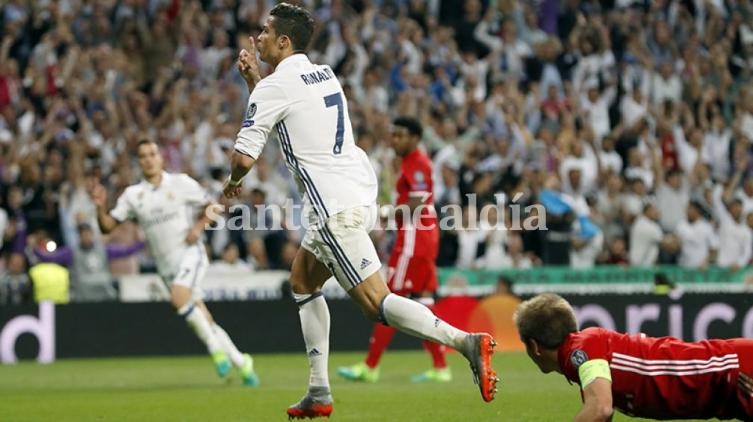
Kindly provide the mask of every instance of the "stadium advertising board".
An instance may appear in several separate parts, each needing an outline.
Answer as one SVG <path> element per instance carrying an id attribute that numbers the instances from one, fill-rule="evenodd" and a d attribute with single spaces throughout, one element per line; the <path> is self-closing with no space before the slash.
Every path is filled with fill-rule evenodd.
<path id="1" fill-rule="evenodd" d="M 205 349 L 165 302 L 145 302 L 141 303 L 109 303 L 27 306 L 9 306 L 0 308 L 0 362 L 12 363 L 19 359 L 36 359 L 41 362 L 49 362 L 56 358 L 85 357 L 201 354 Z M 680 296 L 641 294 L 564 295 L 574 305 L 583 327 L 596 325 L 627 332 L 642 332 L 654 336 L 672 335 L 688 340 L 699 340 L 707 338 L 753 337 L 753 294 L 705 294 L 687 293 Z M 254 353 L 293 352 L 303 350 L 302 340 L 296 334 L 300 329 L 296 306 L 290 299 L 262 301 L 230 301 L 214 302 L 211 307 L 215 316 L 237 340 L 238 347 Z M 518 350 L 520 343 L 516 334 L 509 329 L 514 301 L 502 306 L 493 302 L 494 297 L 482 299 L 454 296 L 438 302 L 439 316 L 466 329 L 489 327 L 497 337 L 501 350 Z M 331 350 L 363 350 L 366 346 L 363 338 L 353 336 L 352 332 L 369 332 L 371 324 L 349 300 L 329 300 L 332 315 Z M 404 335 L 398 335 L 391 347 L 398 349 L 420 349 L 421 342 Z"/>

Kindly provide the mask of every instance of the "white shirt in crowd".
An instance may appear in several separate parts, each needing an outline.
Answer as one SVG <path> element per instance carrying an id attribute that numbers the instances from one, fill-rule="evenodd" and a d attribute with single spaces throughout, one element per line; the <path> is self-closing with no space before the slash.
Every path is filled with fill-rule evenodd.
<path id="1" fill-rule="evenodd" d="M 641 103 L 636 101 L 631 95 L 627 95 L 620 101 L 620 110 L 623 124 L 628 128 L 632 127 L 639 119 L 647 115 L 648 109 L 645 101 Z"/>
<path id="2" fill-rule="evenodd" d="M 732 131 L 728 129 L 721 131 L 714 129 L 705 133 L 704 139 L 702 155 L 709 164 L 711 168 L 711 176 L 718 181 L 726 181 L 731 170 L 731 163 L 729 157 L 730 144 L 732 136 Z"/>
<path id="3" fill-rule="evenodd" d="M 346 99 L 339 81 L 329 66 L 312 64 L 305 54 L 295 54 L 281 61 L 274 72 L 260 81 L 250 96 L 245 120 L 238 134 L 235 146 L 236 151 L 257 159 L 270 136 L 277 135 L 287 164 L 303 198 L 305 217 L 316 225 L 344 210 L 376 204 L 377 178 L 365 152 L 355 144 Z"/>
<path id="4" fill-rule="evenodd" d="M 657 207 L 661 210 L 660 221 L 661 227 L 668 232 L 674 232 L 678 222 L 684 218 L 686 214 L 686 210 L 690 199 L 690 188 L 686 178 L 682 175 L 683 179 L 679 189 L 674 189 L 663 181 L 658 182 L 655 193 Z"/>
<path id="5" fill-rule="evenodd" d="M 745 112 L 742 116 L 741 121 L 741 133 L 746 137 L 749 142 L 753 143 L 753 113 L 749 112 Z"/>
<path id="6" fill-rule="evenodd" d="M 677 75 L 673 74 L 667 79 L 665 79 L 658 73 L 654 73 L 652 80 L 652 84 L 650 92 L 654 105 L 660 105 L 666 100 L 670 100 L 675 103 L 680 102 L 682 95 L 682 82 Z"/>
<path id="7" fill-rule="evenodd" d="M 710 253 L 718 248 L 718 239 L 711 224 L 703 218 L 700 218 L 692 223 L 685 219 L 681 220 L 677 225 L 676 232 L 681 244 L 681 249 L 678 264 L 683 267 L 688 268 L 698 268 L 710 264 L 708 261 Z"/>
<path id="8" fill-rule="evenodd" d="M 598 168 L 597 162 L 592 151 L 589 146 L 583 146 L 583 157 L 578 157 L 571 155 L 566 156 L 560 164 L 559 171 L 563 186 L 563 191 L 569 194 L 581 194 L 589 192 L 594 189 L 598 176 L 597 172 Z M 570 184 L 569 173 L 572 170 L 577 170 L 581 173 L 580 186 L 576 192 Z"/>
<path id="9" fill-rule="evenodd" d="M 595 264 L 598 257 L 604 246 L 604 234 L 599 230 L 596 235 L 592 236 L 582 248 L 575 250 L 577 249 L 571 245 L 569 254 L 570 266 L 577 269 L 583 269 L 592 268 Z"/>
<path id="10" fill-rule="evenodd" d="M 205 191 L 196 181 L 185 174 L 171 174 L 163 171 L 160 186 L 154 186 L 145 180 L 137 184 L 129 186 L 118 199 L 115 207 L 110 211 L 110 215 L 119 222 L 134 218 L 145 234 L 147 243 L 157 266 L 159 274 L 163 277 L 175 276 L 183 257 L 191 248 L 196 250 L 198 261 L 201 253 L 206 254 L 202 241 L 192 245 L 187 244 L 185 240 L 190 230 L 196 222 L 197 207 L 207 205 L 212 201 Z"/>
<path id="11" fill-rule="evenodd" d="M 477 257 L 479 244 L 485 240 L 485 232 L 482 230 L 471 230 L 465 229 L 458 231 L 458 251 L 455 266 L 462 269 L 472 269 L 477 267 Z"/>
<path id="12" fill-rule="evenodd" d="M 606 171 L 618 174 L 622 171 L 623 166 L 623 162 L 621 157 L 616 151 L 612 150 L 613 151 L 599 151 L 599 158 L 601 169 L 602 171 Z"/>
<path id="13" fill-rule="evenodd" d="M 482 222 L 481 227 L 486 237 L 486 246 L 484 255 L 477 260 L 476 264 L 479 268 L 492 269 L 499 269 L 506 268 L 503 263 L 507 257 L 505 246 L 508 231 L 500 228 L 498 229 L 485 222 Z"/>
<path id="14" fill-rule="evenodd" d="M 248 272 L 253 271 L 254 267 L 248 263 L 240 259 L 232 263 L 227 262 L 223 260 L 219 260 L 211 262 L 209 266 L 209 271 L 212 272 Z"/>
<path id="15" fill-rule="evenodd" d="M 717 183 L 712 194 L 714 210 L 719 226 L 719 251 L 717 257 L 717 265 L 722 267 L 743 266 L 747 265 L 751 257 L 753 246 L 753 234 L 743 218 L 742 221 L 735 221 L 722 200 L 723 187 Z"/>
<path id="16" fill-rule="evenodd" d="M 740 188 L 735 192 L 735 197 L 741 200 L 743 205 L 743 214 L 746 215 L 751 212 L 753 212 L 753 196 L 749 196 L 746 194 L 744 189 Z"/>
<path id="17" fill-rule="evenodd" d="M 0 248 L 2 248 L 3 244 L 4 235 L 5 233 L 8 221 L 8 215 L 6 211 L 2 208 L 0 208 Z"/>
<path id="18" fill-rule="evenodd" d="M 661 228 L 658 223 L 641 214 L 635 220 L 630 229 L 629 238 L 630 247 L 629 248 L 629 262 L 631 266 L 652 266 L 656 264 L 659 254 L 659 247 L 664 235 Z"/>
<path id="19" fill-rule="evenodd" d="M 589 123 L 597 139 L 601 139 L 609 133 L 611 129 L 609 114 L 609 107 L 616 95 L 616 89 L 613 87 L 608 87 L 595 101 L 591 102 L 587 95 L 581 95 L 580 104 L 581 111 L 585 112 Z"/>
<path id="20" fill-rule="evenodd" d="M 673 129 L 673 138 L 675 143 L 679 164 L 685 174 L 691 174 L 697 161 L 701 158 L 698 149 L 689 144 L 685 136 L 684 130 L 678 124 Z"/>

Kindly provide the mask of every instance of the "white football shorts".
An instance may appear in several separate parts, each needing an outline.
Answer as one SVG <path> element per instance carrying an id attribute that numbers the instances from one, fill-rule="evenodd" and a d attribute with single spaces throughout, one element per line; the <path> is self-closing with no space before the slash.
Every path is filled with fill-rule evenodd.
<path id="1" fill-rule="evenodd" d="M 194 299 L 203 299 L 204 293 L 201 287 L 202 282 L 209 264 L 208 256 L 204 248 L 197 245 L 191 245 L 186 250 L 180 262 L 177 273 L 172 276 L 164 276 L 163 279 L 169 290 L 173 284 L 189 288 L 192 290 Z"/>
<path id="2" fill-rule="evenodd" d="M 345 210 L 329 218 L 323 226 L 318 228 L 309 227 L 300 246 L 314 254 L 317 259 L 328 267 L 343 289 L 348 291 L 373 274 L 381 269 L 381 264 L 375 247 L 369 235 L 371 228 L 375 225 L 377 216 L 377 206 L 373 205 Z"/>

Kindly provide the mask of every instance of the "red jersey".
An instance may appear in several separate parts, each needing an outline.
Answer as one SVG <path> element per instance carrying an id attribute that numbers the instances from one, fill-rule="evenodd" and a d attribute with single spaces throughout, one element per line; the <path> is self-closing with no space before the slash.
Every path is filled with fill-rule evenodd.
<path id="1" fill-rule="evenodd" d="M 706 419 L 715 417 L 723 419 L 736 418 L 750 421 L 753 414 L 753 400 L 738 389 L 737 380 L 740 370 L 749 373 L 753 367 L 753 340 L 742 339 L 722 340 L 711 340 L 689 343 L 670 337 L 653 338 L 640 334 L 628 335 L 601 328 L 589 328 L 569 335 L 559 349 L 558 358 L 560 367 L 567 379 L 580 384 L 578 369 L 584 362 L 593 359 L 605 359 L 609 364 L 612 380 L 613 407 L 628 415 L 653 419 L 676 419 L 687 418 Z"/>
<path id="2" fill-rule="evenodd" d="M 392 253 L 393 257 L 401 255 L 426 257 L 434 260 L 438 254 L 439 236 L 439 229 L 437 215 L 434 209 L 433 194 L 432 164 L 430 159 L 421 149 L 416 149 L 402 158 L 401 173 L 397 182 L 397 206 L 407 205 L 411 197 L 427 198 L 422 202 L 430 208 L 423 207 L 421 215 L 421 223 L 423 227 L 433 227 L 429 229 L 423 229 L 417 227 L 409 221 L 401 219 L 402 215 L 400 211 L 397 212 L 397 222 L 398 233 Z"/>

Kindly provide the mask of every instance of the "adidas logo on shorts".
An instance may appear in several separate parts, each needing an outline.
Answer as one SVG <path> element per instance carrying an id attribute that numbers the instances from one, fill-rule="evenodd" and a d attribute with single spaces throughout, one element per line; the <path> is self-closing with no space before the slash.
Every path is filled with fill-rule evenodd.
<path id="1" fill-rule="evenodd" d="M 365 258 L 363 258 L 360 265 L 360 269 L 362 270 L 364 269 L 371 264 L 371 263 L 372 262 Z"/>

